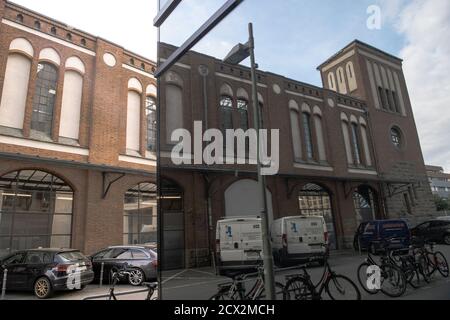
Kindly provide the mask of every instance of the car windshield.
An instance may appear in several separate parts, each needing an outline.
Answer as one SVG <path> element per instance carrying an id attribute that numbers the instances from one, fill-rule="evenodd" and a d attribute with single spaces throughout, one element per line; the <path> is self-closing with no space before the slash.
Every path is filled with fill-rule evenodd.
<path id="1" fill-rule="evenodd" d="M 69 252 L 59 253 L 57 256 L 58 259 L 64 262 L 71 262 L 75 261 L 84 260 L 86 259 L 84 255 L 81 252 L 77 251 L 72 251 L 74 252 Z"/>

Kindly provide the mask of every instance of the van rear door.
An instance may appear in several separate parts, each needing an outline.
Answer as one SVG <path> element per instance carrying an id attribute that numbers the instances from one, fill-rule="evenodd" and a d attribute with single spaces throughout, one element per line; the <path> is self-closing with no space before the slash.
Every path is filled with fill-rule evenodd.
<path id="1" fill-rule="evenodd" d="M 220 257 L 222 262 L 239 261 L 243 260 L 243 253 L 240 247 L 240 224 L 236 221 L 224 221 L 220 223 L 220 230 L 219 228 L 220 236 Z"/>
<path id="2" fill-rule="evenodd" d="M 324 219 L 317 217 L 307 217 L 309 218 L 293 217 L 295 218 L 286 219 L 285 223 L 286 223 L 285 227 L 288 245 L 288 254 L 299 254 L 319 252 L 323 251 L 323 244 L 325 244 L 325 238 Z"/>
<path id="3" fill-rule="evenodd" d="M 262 253 L 263 246 L 262 239 L 262 228 L 260 220 L 252 220 L 250 221 L 242 222 L 240 226 L 241 239 L 241 243 L 243 252 L 243 257 L 244 261 L 260 260 Z"/>

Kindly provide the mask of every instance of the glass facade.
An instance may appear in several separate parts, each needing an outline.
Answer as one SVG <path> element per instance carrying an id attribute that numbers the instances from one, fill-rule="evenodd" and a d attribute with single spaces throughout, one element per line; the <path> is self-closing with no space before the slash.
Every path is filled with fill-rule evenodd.
<path id="1" fill-rule="evenodd" d="M 126 192 L 124 200 L 123 245 L 149 244 L 155 244 L 157 241 L 157 208 L 156 185 L 152 183 L 141 183 Z"/>
<path id="2" fill-rule="evenodd" d="M 331 199 L 329 193 L 321 187 L 317 185 L 313 184 L 307 184 L 301 191 L 299 194 L 299 204 L 301 215 L 306 216 L 319 216 L 324 217 L 327 227 L 329 235 L 331 249 L 337 249 L 336 235 L 335 228 L 334 217 L 332 212 Z"/>
<path id="3" fill-rule="evenodd" d="M 31 129 L 45 134 L 51 136 L 52 131 L 53 115 L 56 96 L 58 75 L 58 69 L 51 64 L 42 62 L 38 64 L 36 84 L 33 102 L 33 112 L 32 116 Z"/>
<path id="4" fill-rule="evenodd" d="M 49 173 L 36 170 L 23 170 L 6 174 L 0 178 L 0 254 L 16 250 L 31 249 L 41 247 L 48 247 L 67 248 L 71 246 L 73 203 L 73 191 L 65 182 Z"/>

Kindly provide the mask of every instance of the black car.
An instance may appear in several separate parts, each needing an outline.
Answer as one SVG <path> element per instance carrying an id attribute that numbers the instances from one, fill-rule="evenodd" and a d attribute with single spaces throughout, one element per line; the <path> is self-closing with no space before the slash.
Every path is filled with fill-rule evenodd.
<path id="1" fill-rule="evenodd" d="M 151 281 L 157 278 L 157 269 L 158 263 L 156 247 L 152 246 L 113 246 L 102 250 L 91 256 L 93 267 L 95 274 L 95 281 L 99 281 L 102 274 L 102 263 L 103 265 L 103 281 L 110 281 L 113 272 L 126 268 L 128 269 L 132 269 L 132 271 L 128 278 L 128 283 L 134 286 L 139 286 L 146 281 Z"/>
<path id="2" fill-rule="evenodd" d="M 37 298 L 44 299 L 49 298 L 55 291 L 76 290 L 80 290 L 93 281 L 94 274 L 90 260 L 77 250 L 65 249 L 37 249 L 31 250 L 18 251 L 5 257 L 0 260 L 0 283 L 3 283 L 4 270 L 7 269 L 6 291 L 33 291 Z"/>
<path id="3" fill-rule="evenodd" d="M 439 243 L 443 243 L 450 246 L 450 221 L 436 220 L 432 220 L 434 221 L 429 221 L 421 224 L 411 230 L 412 236 L 422 239 L 426 241 L 431 241 Z"/>

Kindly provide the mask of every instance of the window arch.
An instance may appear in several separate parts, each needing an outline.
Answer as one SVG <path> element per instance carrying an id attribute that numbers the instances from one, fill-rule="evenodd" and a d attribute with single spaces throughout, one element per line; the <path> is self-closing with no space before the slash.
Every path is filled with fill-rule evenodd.
<path id="1" fill-rule="evenodd" d="M 293 100 L 292 99 L 289 103 L 290 114 L 291 132 L 293 147 L 295 161 L 299 161 L 302 160 L 302 150 L 301 135 L 299 123 L 299 108 L 297 103 Z"/>
<path id="2" fill-rule="evenodd" d="M 38 65 L 37 75 L 33 100 L 33 110 L 31 124 L 31 129 L 37 132 L 39 132 L 51 137 L 53 126 L 53 116 L 57 91 L 58 75 L 58 68 L 53 64 L 46 62 L 40 62 Z"/>
<path id="3" fill-rule="evenodd" d="M 79 140 L 79 132 L 81 113 L 81 109 L 83 93 L 83 76 L 85 72 L 85 67 L 83 62 L 77 57 L 70 57 L 66 62 L 65 69 L 62 102 L 60 124 L 60 137 L 67 138 L 75 140 Z"/>
<path id="4" fill-rule="evenodd" d="M 339 93 L 343 94 L 347 94 L 347 88 L 345 76 L 343 67 L 339 67 L 337 70 L 337 77 L 338 83 Z"/>
<path id="5" fill-rule="evenodd" d="M 349 125 L 349 120 L 346 114 L 342 112 L 341 117 L 341 122 L 343 135 L 345 148 L 346 149 L 346 153 L 348 164 L 353 164 L 353 160 L 352 149 L 350 140 Z"/>
<path id="6" fill-rule="evenodd" d="M 312 136 L 311 121 L 311 117 L 310 113 L 306 112 L 302 112 L 302 122 L 304 134 L 305 142 L 305 147 L 306 155 L 308 160 L 314 160 L 314 149 Z"/>
<path id="7" fill-rule="evenodd" d="M 391 140 L 391 141 L 395 147 L 399 149 L 402 148 L 403 144 L 403 135 L 400 129 L 399 128 L 394 126 L 395 127 L 392 127 L 390 132 Z"/>
<path id="8" fill-rule="evenodd" d="M 69 41 L 72 41 L 72 34 L 71 33 L 67 33 L 66 35 L 66 39 Z"/>
<path id="9" fill-rule="evenodd" d="M 336 85 L 336 81 L 334 72 L 330 72 L 328 75 L 328 81 L 330 90 L 337 91 Z"/>
<path id="10" fill-rule="evenodd" d="M 24 19 L 23 15 L 22 14 L 18 14 L 16 17 L 16 21 L 20 23 L 23 23 Z"/>
<path id="11" fill-rule="evenodd" d="M 367 123 L 364 118 L 360 117 L 359 124 L 360 122 L 361 132 L 361 137 L 364 150 L 365 160 L 366 166 L 371 167 L 373 163 L 372 162 L 370 149 L 369 144 L 367 127 Z"/>
<path id="12" fill-rule="evenodd" d="M 12 41 L 9 48 L 10 52 L 7 61 L 3 86 L 0 105 L 0 126 L 4 126 L 21 130 L 23 129 L 24 118 L 26 105 L 31 68 L 31 58 L 33 57 L 34 53 L 33 47 L 29 41 L 23 38 L 17 38 Z"/>
<path id="13" fill-rule="evenodd" d="M 6 174 L 0 177 L 0 256 L 11 251 L 42 247 L 71 248 L 72 221 L 74 196 L 73 189 L 59 177 L 44 171 L 24 169 Z"/>
<path id="14" fill-rule="evenodd" d="M 183 91 L 181 86 L 175 84 L 169 83 L 166 87 L 166 137 L 167 143 L 172 144 L 171 139 L 171 135 L 175 130 L 183 128 Z"/>
<path id="15" fill-rule="evenodd" d="M 142 85 L 139 80 L 135 78 L 131 78 L 128 83 L 127 113 L 126 145 L 127 153 L 140 153 L 140 148 L 141 108 L 141 95 L 143 90 Z"/>
<path id="16" fill-rule="evenodd" d="M 42 29 L 41 28 L 41 23 L 40 22 L 36 20 L 34 23 L 34 28 L 38 30 Z"/>
<path id="17" fill-rule="evenodd" d="M 152 96 L 147 96 L 146 99 L 146 108 L 147 130 L 147 150 L 152 152 L 156 151 L 157 143 L 157 131 L 156 102 L 155 98 Z"/>
<path id="18" fill-rule="evenodd" d="M 354 164 L 358 165 L 362 165 L 361 154 L 360 139 L 358 129 L 358 123 L 353 122 L 352 121 L 350 126 L 351 128 L 353 150 L 355 158 L 354 157 L 355 162 Z"/>
<path id="19" fill-rule="evenodd" d="M 322 112 L 318 106 L 315 106 L 313 110 L 314 116 L 314 124 L 316 133 L 317 141 L 317 147 L 319 159 L 321 161 L 325 161 L 327 160 L 325 144 L 322 120 Z"/>
<path id="20" fill-rule="evenodd" d="M 140 183 L 126 192 L 124 197 L 123 242 L 124 245 L 146 244 L 157 242 L 157 202 L 156 185 L 152 183 Z"/>
<path id="21" fill-rule="evenodd" d="M 57 35 L 57 31 L 56 27 L 53 26 L 51 29 L 51 33 L 54 35 Z"/>
<path id="22" fill-rule="evenodd" d="M 42 49 L 39 55 L 39 60 L 44 61 L 50 62 L 56 65 L 56 66 L 60 66 L 61 62 L 61 59 L 58 53 L 55 49 L 51 48 L 44 48 L 46 49 Z"/>
<path id="23" fill-rule="evenodd" d="M 349 85 L 349 89 L 351 93 L 352 92 L 357 89 L 357 84 L 356 77 L 355 73 L 354 66 L 353 62 L 349 61 L 346 65 L 346 72 Z"/>
<path id="24" fill-rule="evenodd" d="M 222 131 L 225 135 L 226 130 L 230 129 L 234 129 L 233 120 L 233 101 L 231 97 L 223 95 L 220 99 L 220 103 L 219 108 L 220 108 L 221 126 Z"/>

